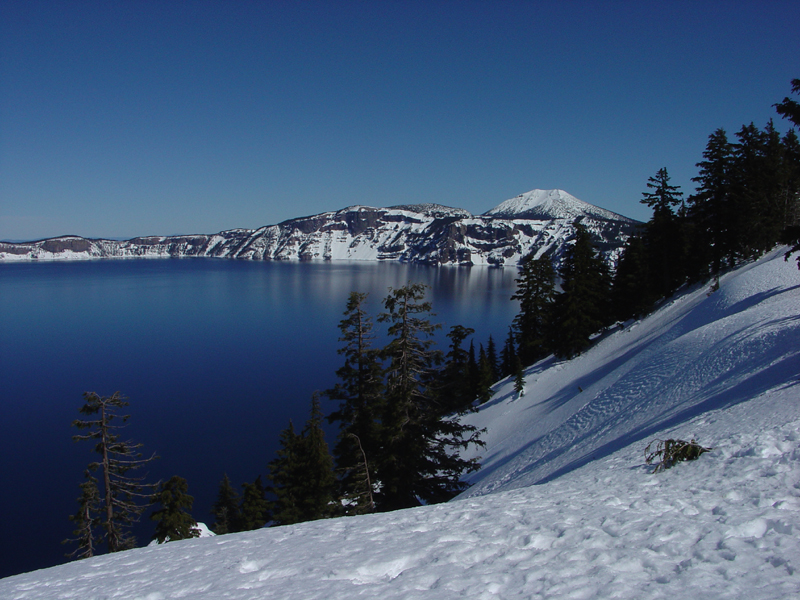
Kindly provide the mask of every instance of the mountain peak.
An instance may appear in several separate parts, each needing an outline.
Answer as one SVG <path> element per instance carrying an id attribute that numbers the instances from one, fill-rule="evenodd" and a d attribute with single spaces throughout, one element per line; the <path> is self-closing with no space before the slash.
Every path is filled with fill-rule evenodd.
<path id="1" fill-rule="evenodd" d="M 631 219 L 585 202 L 560 189 L 547 190 L 535 189 L 503 202 L 483 215 L 511 219 L 520 218 L 539 220 L 562 219 L 574 219 L 586 215 L 608 220 L 618 220 L 632 222 Z"/>

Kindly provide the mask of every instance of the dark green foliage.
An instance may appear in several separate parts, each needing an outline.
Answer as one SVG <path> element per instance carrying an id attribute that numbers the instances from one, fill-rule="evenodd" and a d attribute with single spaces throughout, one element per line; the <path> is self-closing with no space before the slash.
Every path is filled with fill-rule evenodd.
<path id="1" fill-rule="evenodd" d="M 269 503 L 266 498 L 266 490 L 259 475 L 254 482 L 242 484 L 243 490 L 242 501 L 240 509 L 240 516 L 239 531 L 248 531 L 262 528 L 270 519 Z"/>
<path id="2" fill-rule="evenodd" d="M 161 485 L 152 499 L 152 503 L 161 507 L 153 512 L 149 517 L 157 523 L 153 539 L 161 543 L 195 537 L 199 537 L 200 532 L 195 521 L 190 514 L 193 504 L 193 497 L 188 494 L 188 485 L 185 479 L 178 476 L 174 476 Z"/>
<path id="3" fill-rule="evenodd" d="M 663 440 L 657 439 L 649 443 L 645 450 L 645 462 L 649 465 L 655 463 L 654 473 L 667 469 L 682 461 L 695 460 L 703 453 L 711 451 L 713 449 L 700 446 L 694 439 L 688 442 L 678 439 L 671 439 Z M 655 443 L 655 449 L 651 450 Z"/>
<path id="4" fill-rule="evenodd" d="M 510 299 L 519 301 L 520 311 L 514 319 L 512 326 L 516 337 L 516 353 L 524 365 L 532 364 L 548 355 L 551 350 L 549 339 L 555 293 L 555 272 L 550 258 L 545 255 L 537 259 L 524 261 L 520 271 L 520 277 L 516 279 L 517 289 Z"/>
<path id="5" fill-rule="evenodd" d="M 345 345 L 337 351 L 345 357 L 345 363 L 336 373 L 339 381 L 334 388 L 325 392 L 330 399 L 339 401 L 339 409 L 328 417 L 329 422 L 339 422 L 340 430 L 333 452 L 340 477 L 339 482 L 339 495 L 343 497 L 361 496 L 357 490 L 363 485 L 362 467 L 364 454 L 369 458 L 377 456 L 381 443 L 379 418 L 383 409 L 383 370 L 379 350 L 372 348 L 374 337 L 372 322 L 365 309 L 367 294 L 352 292 L 349 297 L 343 319 L 338 326 L 342 334 L 339 340 Z M 374 480 L 374 471 L 368 474 Z"/>
<path id="6" fill-rule="evenodd" d="M 646 224 L 644 240 L 647 251 L 649 277 L 648 282 L 653 294 L 657 297 L 667 296 L 673 293 L 685 278 L 684 256 L 685 246 L 681 217 L 676 214 L 676 208 L 680 216 L 684 214 L 682 195 L 678 186 L 673 186 L 669 183 L 670 179 L 666 168 L 661 168 L 654 177 L 650 177 L 646 186 L 652 191 L 644 192 L 641 202 L 653 209 L 653 215 L 650 221 Z"/>
<path id="7" fill-rule="evenodd" d="M 783 117 L 788 119 L 796 126 L 800 127 L 800 104 L 796 101 L 787 97 L 785 97 L 783 101 L 775 105 L 777 112 Z M 800 94 L 800 79 L 793 79 L 791 82 L 791 90 L 793 94 Z"/>
<path id="8" fill-rule="evenodd" d="M 220 483 L 218 494 L 212 508 L 212 513 L 215 518 L 215 522 L 213 526 L 213 531 L 218 535 L 241 531 L 240 527 L 241 519 L 239 507 L 239 496 L 231 483 L 226 473 Z"/>
<path id="9" fill-rule="evenodd" d="M 78 543 L 78 548 L 65 556 L 69 558 L 76 558 L 80 559 L 94 556 L 96 551 L 97 537 L 96 529 L 101 525 L 98 513 L 100 509 L 100 497 L 97 485 L 97 480 L 88 469 L 85 473 L 86 481 L 80 485 L 82 495 L 78 498 L 79 510 L 68 518 L 76 524 L 76 528 L 73 532 L 74 538 L 68 539 L 61 543 Z"/>
<path id="10" fill-rule="evenodd" d="M 438 393 L 443 412 L 457 413 L 471 408 L 476 396 L 474 381 L 476 377 L 477 365 L 472 365 L 469 352 L 462 347 L 465 340 L 474 333 L 473 329 L 457 325 L 452 327 L 447 336 L 450 340 L 449 350 L 445 357 L 445 363 L 439 374 Z M 473 356 L 474 361 L 474 346 L 472 346 Z"/>
<path id="11" fill-rule="evenodd" d="M 515 374 L 516 364 L 518 360 L 515 343 L 513 329 L 509 326 L 508 334 L 500 355 L 500 376 L 505 377 L 510 376 Z"/>
<path id="12" fill-rule="evenodd" d="M 491 370 L 491 378 L 492 384 L 501 378 L 497 351 L 495 343 L 491 334 L 488 339 L 486 353 L 487 358 L 490 370 Z"/>
<path id="13" fill-rule="evenodd" d="M 275 524 L 284 525 L 328 517 L 334 514 L 336 483 L 333 468 L 333 460 L 329 452 L 322 428 L 322 416 L 318 395 L 314 394 L 311 403 L 311 415 L 300 435 L 295 432 L 292 424 L 281 433 L 279 454 L 269 465 L 272 490 L 276 498 L 273 504 L 272 517 Z"/>
<path id="14" fill-rule="evenodd" d="M 441 353 L 432 348 L 430 337 L 438 326 L 429 321 L 431 305 L 424 300 L 425 285 L 409 284 L 403 288 L 391 289 L 384 303 L 387 312 L 380 314 L 379 321 L 389 323 L 390 340 L 383 352 L 388 364 L 386 370 L 386 408 L 381 422 L 384 445 L 379 459 L 378 472 L 381 488 L 378 500 L 380 510 L 389 510 L 448 500 L 467 487 L 460 479 L 463 473 L 478 469 L 477 461 L 462 459 L 455 450 L 479 442 L 478 431 L 473 427 L 462 424 L 448 416 L 449 407 L 439 405 L 433 384 L 437 378 L 434 370 L 441 360 Z"/>
<path id="15" fill-rule="evenodd" d="M 633 236 L 627 241 L 614 274 L 611 292 L 611 303 L 615 321 L 625 321 L 631 318 L 638 318 L 649 313 L 655 300 L 650 283 L 650 273 L 648 255 L 644 241 L 641 237 Z"/>
<path id="16" fill-rule="evenodd" d="M 689 214 L 694 226 L 692 252 L 695 262 L 702 266 L 695 269 L 701 277 L 719 273 L 726 261 L 735 255 L 736 245 L 733 240 L 735 209 L 732 191 L 733 148 L 727 138 L 725 130 L 717 129 L 709 138 L 702 161 L 696 164 L 700 170 L 698 176 L 692 179 L 697 185 L 696 193 L 689 198 Z"/>
<path id="17" fill-rule="evenodd" d="M 484 403 L 488 401 L 493 394 L 491 387 L 495 381 L 490 363 L 482 344 L 480 346 L 478 362 L 478 373 L 476 391 L 476 397 L 479 403 Z"/>
<path id="18" fill-rule="evenodd" d="M 514 386 L 514 390 L 519 398 L 524 394 L 524 370 L 521 362 L 518 356 L 515 359 Z"/>
<path id="19" fill-rule="evenodd" d="M 610 322 L 609 298 L 611 281 L 607 265 L 594 251 L 589 233 L 581 223 L 575 222 L 576 231 L 573 243 L 567 253 L 560 274 L 562 281 L 562 292 L 556 296 L 553 312 L 554 316 L 552 344 L 556 355 L 563 358 L 571 358 L 589 346 L 591 335 L 599 331 Z"/>
<path id="20" fill-rule="evenodd" d="M 144 477 L 131 476 L 131 472 L 137 470 L 156 458 L 155 454 L 145 460 L 138 451 L 142 444 L 120 440 L 118 432 L 121 426 L 113 424 L 116 417 L 125 423 L 130 416 L 116 414 L 117 410 L 129 404 L 118 391 L 111 396 L 100 396 L 93 392 L 85 392 L 84 397 L 85 403 L 80 410 L 81 414 L 94 418 L 73 421 L 73 425 L 80 430 L 89 430 L 86 434 L 73 435 L 73 440 L 95 440 L 94 450 L 100 458 L 87 466 L 90 473 L 99 472 L 98 480 L 101 500 L 101 514 L 99 518 L 103 529 L 103 539 L 109 551 L 114 552 L 133 547 L 136 542 L 129 530 L 131 526 L 136 523 L 147 506 L 153 490 L 157 484 L 144 484 Z"/>

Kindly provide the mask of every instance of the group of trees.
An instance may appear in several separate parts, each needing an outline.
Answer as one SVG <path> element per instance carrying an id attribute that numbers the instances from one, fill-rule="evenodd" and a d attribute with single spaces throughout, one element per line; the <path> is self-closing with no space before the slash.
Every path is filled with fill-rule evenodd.
<path id="1" fill-rule="evenodd" d="M 800 251 L 800 143 L 794 128 L 781 137 L 771 120 L 762 131 L 752 124 L 743 126 L 732 143 L 722 128 L 710 135 L 695 181 L 696 192 L 685 199 L 678 186 L 672 185 L 666 167 L 649 179 L 641 201 L 653 210 L 652 218 L 626 244 L 612 275 L 592 246 L 590 236 L 580 222 L 575 222 L 575 234 L 557 274 L 550 257 L 546 255 L 523 261 L 514 297 L 521 305 L 503 354 L 512 355 L 516 346 L 518 363 L 528 365 L 550 354 L 568 358 L 588 347 L 591 336 L 610 324 L 647 314 L 659 299 L 669 296 L 686 283 L 695 283 L 718 277 L 721 271 L 758 256 L 780 243 L 793 245 L 788 254 Z M 800 125 L 800 105 L 787 97 L 775 108 L 795 125 Z M 800 94 L 800 79 L 792 81 L 792 91 Z M 561 290 L 555 289 L 557 276 Z"/>
<path id="2" fill-rule="evenodd" d="M 88 440 L 95 442 L 94 451 L 99 457 L 87 466 L 77 512 L 68 518 L 75 524 L 74 537 L 65 541 L 77 544 L 77 548 L 68 556 L 83 558 L 95 555 L 104 547 L 110 553 L 134 547 L 136 541 L 130 530 L 148 507 L 156 504 L 161 506 L 150 515 L 156 523 L 154 538 L 160 542 L 196 536 L 195 522 L 189 514 L 193 503 L 185 480 L 176 476 L 165 482 L 145 483 L 145 476 L 134 475 L 138 470 L 157 458 L 155 453 L 145 459 L 139 451 L 141 444 L 120 439 L 120 430 L 130 415 L 118 415 L 118 411 L 129 405 L 127 401 L 118 391 L 111 396 L 101 396 L 94 392 L 86 392 L 80 412 L 85 418 L 73 421 L 73 426 L 84 432 L 73 436 L 74 441 Z"/>
<path id="3" fill-rule="evenodd" d="M 378 314 L 378 321 L 387 324 L 388 344 L 377 349 L 372 317 L 367 312 L 367 294 L 351 292 L 340 324 L 343 364 L 336 372 L 338 383 L 323 394 L 339 405 L 327 418 L 330 423 L 339 423 L 339 432 L 331 453 L 324 437 L 323 414 L 318 393 L 312 398 L 310 416 L 300 433 L 292 423 L 280 434 L 280 449 L 268 466 L 267 485 L 259 494 L 263 511 L 254 523 L 245 524 L 246 503 L 237 499 L 226 477 L 223 481 L 214 508 L 216 532 L 237 531 L 266 524 L 283 525 L 329 517 L 384 511 L 447 500 L 466 488 L 460 477 L 478 468 L 477 460 L 461 458 L 458 451 L 472 443 L 481 444 L 478 430 L 457 420 L 458 416 L 473 408 L 474 402 L 488 399 L 492 376 L 489 356 L 494 356 L 495 371 L 498 367 L 493 339 L 486 353 L 481 346 L 482 363 L 475 358 L 474 344 L 467 351 L 462 346 L 474 330 L 454 325 L 447 337 L 452 341 L 446 355 L 433 346 L 432 334 L 440 327 L 431 321 L 431 304 L 424 299 L 425 285 L 411 283 L 398 289 L 391 289 L 383 302 L 385 312 Z M 487 373 L 481 377 L 481 364 Z"/>

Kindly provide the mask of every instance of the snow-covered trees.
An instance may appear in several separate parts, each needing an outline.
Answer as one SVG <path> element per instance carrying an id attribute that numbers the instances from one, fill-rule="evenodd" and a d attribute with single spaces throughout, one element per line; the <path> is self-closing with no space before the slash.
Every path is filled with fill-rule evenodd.
<path id="1" fill-rule="evenodd" d="M 90 418 L 75 420 L 72 425 L 86 433 L 74 435 L 73 440 L 95 440 L 94 450 L 100 458 L 88 465 L 86 482 L 82 486 L 81 511 L 71 519 L 79 523 L 79 548 L 83 556 L 94 551 L 93 528 L 98 522 L 103 530 L 100 536 L 110 553 L 132 547 L 136 542 L 129 530 L 147 507 L 156 484 L 144 484 L 144 477 L 131 476 L 131 472 L 138 470 L 157 457 L 143 458 L 138 450 L 142 445 L 134 442 L 121 440 L 118 432 L 121 426 L 114 424 L 116 418 L 125 423 L 130 416 L 117 414 L 117 410 L 129 404 L 118 391 L 111 396 L 101 396 L 94 392 L 86 392 L 84 396 L 85 404 L 80 408 L 80 413 Z M 100 475 L 95 479 L 92 474 L 96 472 Z"/>

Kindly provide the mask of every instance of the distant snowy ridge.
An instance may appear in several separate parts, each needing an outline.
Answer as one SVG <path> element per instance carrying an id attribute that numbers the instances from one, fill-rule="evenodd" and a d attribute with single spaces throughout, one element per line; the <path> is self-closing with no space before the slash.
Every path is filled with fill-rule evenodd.
<path id="1" fill-rule="evenodd" d="M 551 199 L 534 209 L 530 203 L 520 202 L 513 206 L 505 202 L 485 215 L 475 216 L 462 209 L 433 204 L 409 205 L 381 208 L 356 205 L 341 210 L 288 220 L 279 224 L 255 229 L 238 229 L 212 234 L 143 237 L 119 241 L 66 236 L 22 244 L 0 243 L 0 261 L 29 260 L 74 260 L 100 258 L 222 257 L 256 260 L 342 260 L 397 261 L 437 265 L 516 265 L 526 255 L 550 252 L 558 263 L 574 230 L 574 222 L 577 218 L 586 226 L 606 260 L 613 265 L 627 239 L 633 232 L 636 222 L 580 201 L 559 190 L 546 193 L 536 190 L 520 197 L 543 197 Z"/>
<path id="2" fill-rule="evenodd" d="M 484 464 L 467 494 L 449 503 L 381 514 L 333 519 L 165 544 L 96 557 L 0 580 L 2 600 L 131 599 L 327 600 L 428 598 L 438 600 L 505 598 L 653 600 L 667 598 L 715 600 L 783 600 L 800 595 L 800 270 L 778 252 L 723 276 L 719 290 L 710 294 L 707 286 L 682 294 L 645 319 L 606 336 L 584 354 L 569 361 L 546 360 L 526 370 L 524 396 L 516 397 L 511 380 L 497 383 L 494 398 L 468 419 L 487 428 Z M 648 440 L 667 437 L 696 438 L 714 451 L 655 475 L 644 462 L 643 449 Z"/>

